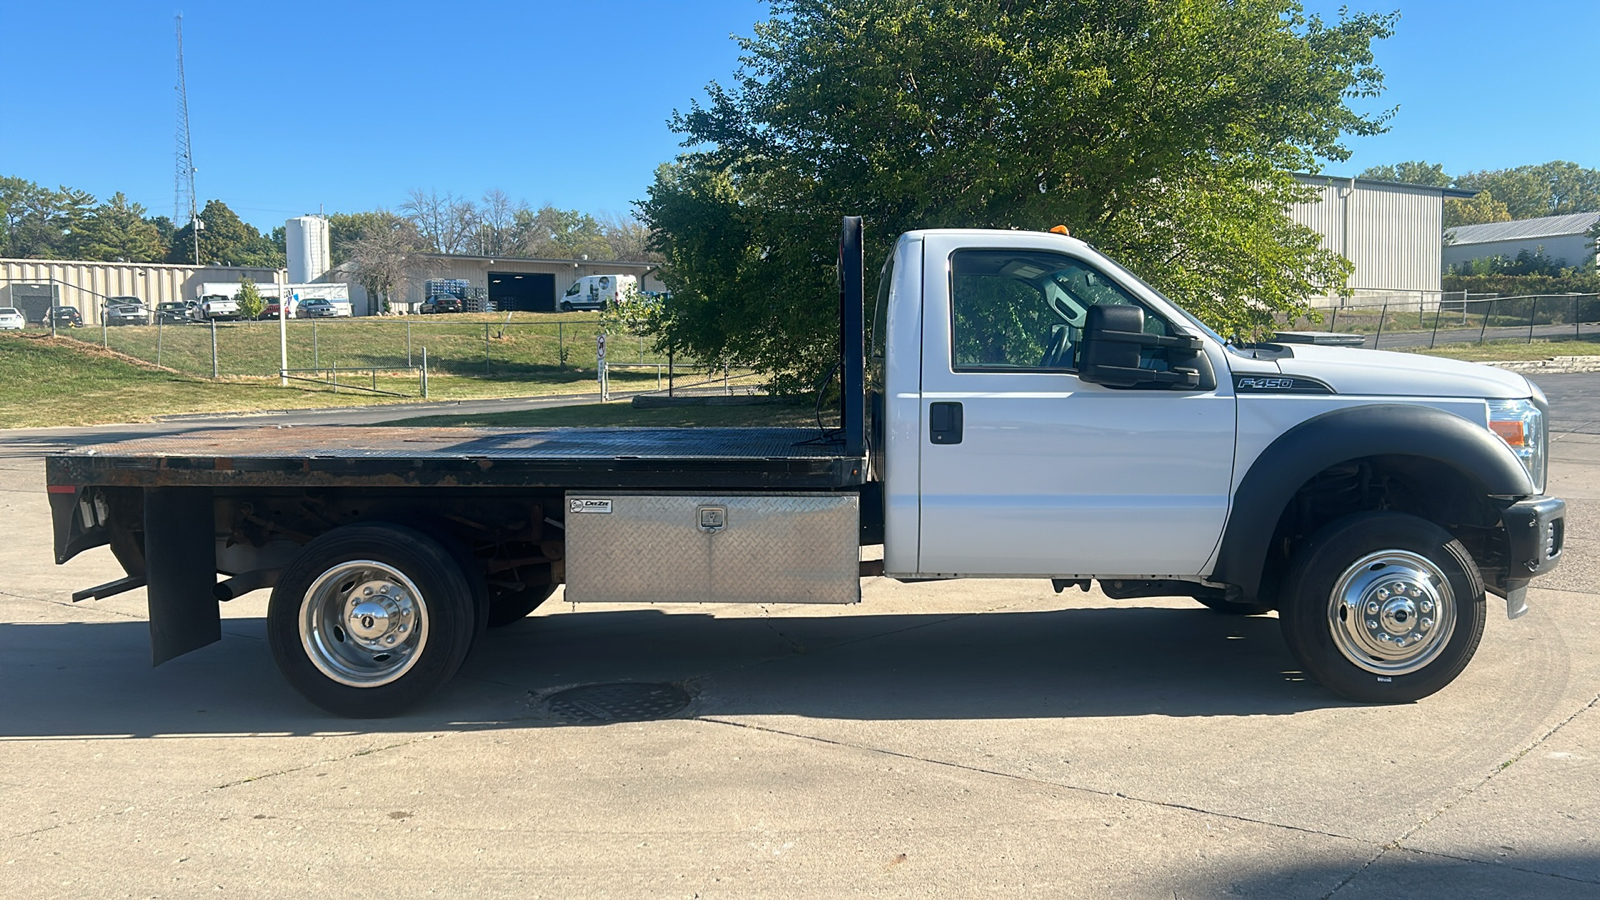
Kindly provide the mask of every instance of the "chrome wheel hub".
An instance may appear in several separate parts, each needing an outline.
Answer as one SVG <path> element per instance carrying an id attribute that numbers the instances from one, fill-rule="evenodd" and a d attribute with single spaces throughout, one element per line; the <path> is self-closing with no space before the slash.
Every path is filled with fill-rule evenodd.
<path id="1" fill-rule="evenodd" d="M 1406 674 L 1420 670 L 1439 656 L 1452 634 L 1455 623 L 1455 601 L 1446 575 L 1426 557 L 1405 550 L 1386 550 L 1359 559 L 1341 575 L 1330 596 L 1329 623 L 1335 645 L 1348 661 L 1367 671 L 1389 676 Z"/>
<path id="2" fill-rule="evenodd" d="M 314 581 L 303 598 L 300 626 L 301 641 L 309 659 L 323 674 L 337 682 L 354 687 L 376 687 L 396 681 L 414 665 L 427 641 L 427 605 L 413 582 L 400 571 L 384 563 L 356 559 L 331 568 Z"/>

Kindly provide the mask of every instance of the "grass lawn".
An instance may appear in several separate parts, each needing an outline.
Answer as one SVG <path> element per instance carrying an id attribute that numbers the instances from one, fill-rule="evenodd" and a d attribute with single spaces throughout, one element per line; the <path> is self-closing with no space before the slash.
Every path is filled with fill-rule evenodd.
<path id="1" fill-rule="evenodd" d="M 379 376 L 377 387 L 412 396 L 392 397 L 347 390 L 334 393 L 331 386 L 292 381 L 290 389 L 279 386 L 277 377 L 233 378 L 215 382 L 180 372 L 165 371 L 71 339 L 32 335 L 0 334 L 0 427 L 35 427 L 147 421 L 159 415 L 240 412 L 415 402 L 419 383 L 414 375 Z M 593 371 L 555 370 L 541 373 L 538 382 L 526 375 L 496 378 L 430 375 L 429 400 L 451 400 L 596 392 Z M 612 387 L 618 391 L 653 389 L 657 380 L 653 372 L 613 370 Z M 371 386 L 371 379 L 357 377 L 354 382 Z"/>
<path id="2" fill-rule="evenodd" d="M 695 406 L 637 409 L 626 403 L 612 402 L 472 415 L 435 415 L 402 419 L 383 424 L 399 426 L 508 427 L 610 426 L 617 427 L 816 427 L 815 406 L 812 402 L 763 404 L 736 406 Z M 830 428 L 837 425 L 838 411 L 824 408 L 822 422 Z"/>
<path id="3" fill-rule="evenodd" d="M 1579 340 L 1544 340 L 1536 339 L 1531 343 L 1520 340 L 1442 345 L 1430 350 L 1425 348 L 1408 351 L 1428 355 L 1477 362 L 1537 360 L 1558 356 L 1600 356 L 1600 335 Z"/>
<path id="4" fill-rule="evenodd" d="M 431 374 L 537 378 L 574 369 L 595 370 L 598 317 L 585 314 L 512 313 L 393 317 L 366 317 L 347 319 L 291 320 L 284 324 L 290 369 L 406 367 L 419 365 L 426 347 Z M 206 324 L 75 329 L 66 336 L 113 350 L 187 374 L 204 377 L 212 376 L 212 329 Z M 272 321 L 221 322 L 216 325 L 216 371 L 221 376 L 265 376 L 277 373 L 280 361 L 279 323 Z M 656 362 L 656 358 L 638 337 L 610 336 L 607 353 L 613 363 Z"/>

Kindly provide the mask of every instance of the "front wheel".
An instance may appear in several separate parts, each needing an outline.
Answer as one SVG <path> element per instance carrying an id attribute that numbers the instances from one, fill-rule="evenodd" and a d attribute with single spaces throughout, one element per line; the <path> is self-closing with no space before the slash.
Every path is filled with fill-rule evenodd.
<path id="1" fill-rule="evenodd" d="M 340 527 L 311 541 L 283 573 L 272 594 L 267 615 L 268 640 L 277 664 L 291 685 L 314 704 L 339 715 L 364 718 L 393 716 L 416 704 L 447 682 L 461 666 L 476 634 L 477 602 L 466 575 L 451 553 L 427 535 L 398 525 L 372 524 Z"/>
<path id="2" fill-rule="evenodd" d="M 1392 512 L 1367 512 L 1349 516 L 1327 525 L 1310 538 L 1291 563 L 1280 612 L 1282 629 L 1289 647 L 1309 675 L 1340 696 L 1363 703 L 1406 703 L 1431 695 L 1449 684 L 1464 670 L 1479 645 L 1487 617 L 1484 587 L 1478 568 L 1462 544 L 1441 527 L 1418 517 Z"/>
<path id="3" fill-rule="evenodd" d="M 573 311 L 573 307 L 571 303 L 566 301 L 562 301 L 559 306 L 560 312 L 569 312 Z"/>

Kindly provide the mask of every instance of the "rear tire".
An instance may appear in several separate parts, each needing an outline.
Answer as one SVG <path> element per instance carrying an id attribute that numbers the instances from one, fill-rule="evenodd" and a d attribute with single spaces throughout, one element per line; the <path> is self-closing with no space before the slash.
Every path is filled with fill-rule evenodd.
<path id="1" fill-rule="evenodd" d="M 1426 697 L 1445 687 L 1463 671 L 1479 645 L 1486 621 L 1484 586 L 1476 564 L 1461 543 L 1441 527 L 1421 518 L 1393 512 L 1363 512 L 1334 521 L 1314 534 L 1293 558 L 1279 615 L 1286 642 L 1306 672 L 1337 695 L 1364 703 L 1407 703 Z"/>
<path id="2" fill-rule="evenodd" d="M 337 715 L 361 718 L 394 716 L 417 704 L 451 679 L 463 662 L 477 632 L 478 608 L 471 585 L 455 557 L 437 541 L 413 529 L 384 523 L 340 527 L 311 541 L 283 573 L 268 602 L 267 635 L 276 663 L 290 684 L 311 702 Z"/>

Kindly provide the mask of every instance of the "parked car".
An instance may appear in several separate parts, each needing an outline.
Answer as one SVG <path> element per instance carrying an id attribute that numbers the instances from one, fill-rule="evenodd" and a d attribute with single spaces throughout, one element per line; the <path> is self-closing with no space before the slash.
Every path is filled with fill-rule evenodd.
<path id="1" fill-rule="evenodd" d="M 280 312 L 280 302 L 276 299 L 267 299 L 258 320 L 269 320 L 279 318 Z M 291 299 L 285 318 L 296 318 L 296 304 Z"/>
<path id="2" fill-rule="evenodd" d="M 436 295 L 431 297 L 420 306 L 420 313 L 425 314 L 456 313 L 465 311 L 462 299 L 452 295 Z"/>
<path id="3" fill-rule="evenodd" d="M 25 328 L 26 322 L 25 317 L 18 309 L 10 307 L 2 307 L 0 311 L 0 330 L 21 330 Z"/>
<path id="4" fill-rule="evenodd" d="M 201 298 L 197 306 L 190 312 L 191 316 L 201 321 L 238 320 L 241 315 L 237 301 L 231 297 L 219 295 L 208 295 Z"/>
<path id="5" fill-rule="evenodd" d="M 158 304 L 156 311 L 156 317 L 158 321 L 168 324 L 181 324 L 189 322 L 192 318 L 191 309 L 195 305 L 193 301 L 169 301 Z"/>
<path id="6" fill-rule="evenodd" d="M 48 309 L 41 319 L 41 325 L 47 328 L 53 323 L 56 327 L 77 328 L 84 325 L 81 315 L 76 308 L 68 306 L 55 306 Z"/>
<path id="7" fill-rule="evenodd" d="M 138 297 L 126 296 L 108 298 L 103 319 L 109 325 L 149 325 L 151 320 L 149 310 Z"/>
<path id="8" fill-rule="evenodd" d="M 296 314 L 297 318 L 319 318 L 348 316 L 349 312 L 341 309 L 334 301 L 320 298 L 312 298 L 300 301 Z"/>

